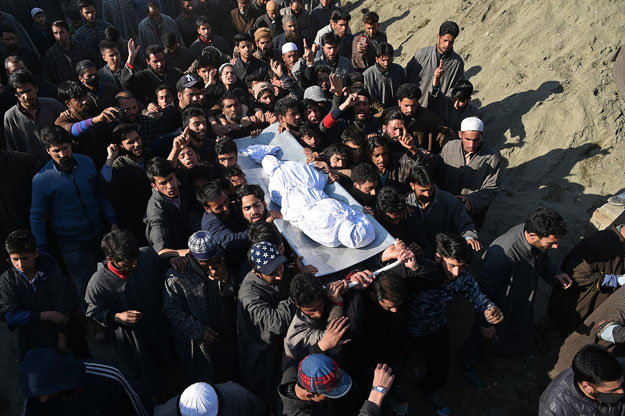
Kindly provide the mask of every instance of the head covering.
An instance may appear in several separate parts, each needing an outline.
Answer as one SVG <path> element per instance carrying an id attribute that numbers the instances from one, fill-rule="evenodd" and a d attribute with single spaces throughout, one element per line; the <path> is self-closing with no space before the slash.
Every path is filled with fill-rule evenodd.
<path id="1" fill-rule="evenodd" d="M 270 11 L 271 10 L 276 11 L 278 10 L 278 6 L 276 2 L 272 0 L 271 0 L 266 3 L 266 11 Z"/>
<path id="2" fill-rule="evenodd" d="M 251 248 L 248 256 L 251 260 L 253 264 L 253 268 L 263 274 L 269 274 L 276 270 L 281 264 L 285 263 L 287 259 L 280 253 L 275 245 L 269 242 L 259 242 L 254 244 Z"/>
<path id="3" fill-rule="evenodd" d="M 271 90 L 273 93 L 273 87 L 270 83 L 263 81 L 264 82 L 260 82 L 256 83 L 252 89 L 254 99 L 258 100 L 263 92 L 267 90 Z"/>
<path id="4" fill-rule="evenodd" d="M 196 77 L 190 74 L 185 74 L 187 75 L 183 75 L 177 82 L 176 84 L 176 88 L 179 92 L 180 91 L 185 88 L 190 88 L 194 86 L 199 83 L 199 82 Z"/>
<path id="5" fill-rule="evenodd" d="M 33 18 L 39 13 L 44 13 L 44 12 L 41 8 L 37 7 L 36 7 L 32 9 L 30 13 L 31 13 L 31 17 Z"/>
<path id="6" fill-rule="evenodd" d="M 189 237 L 188 246 L 191 254 L 195 258 L 202 261 L 210 259 L 216 256 L 218 252 L 218 244 L 209 231 L 197 231 Z"/>
<path id="7" fill-rule="evenodd" d="M 297 45 L 295 43 L 291 42 L 288 42 L 283 45 L 281 50 L 282 54 L 285 54 L 291 51 L 297 51 L 298 49 Z"/>
<path id="8" fill-rule="evenodd" d="M 218 397 L 215 390 L 210 384 L 202 382 L 198 382 L 187 387 L 180 396 L 178 407 L 182 416 L 217 416 L 218 412 Z"/>
<path id="9" fill-rule="evenodd" d="M 234 68 L 234 65 L 230 63 L 223 63 L 219 68 L 219 75 L 221 75 L 223 70 L 227 67 L 229 66 Z"/>
<path id="10" fill-rule="evenodd" d="M 304 93 L 304 99 L 310 99 L 317 102 L 326 102 L 328 101 L 323 90 L 320 86 L 316 85 L 307 88 Z"/>
<path id="11" fill-rule="evenodd" d="M 298 382 L 303 388 L 312 393 L 322 394 L 333 399 L 339 398 L 348 393 L 352 385 L 352 381 L 349 375 L 341 370 L 336 362 L 331 358 L 323 354 L 311 354 L 304 358 L 300 363 L 298 369 Z"/>
<path id="12" fill-rule="evenodd" d="M 483 132 L 484 126 L 484 125 L 483 121 L 476 117 L 466 117 L 461 123 L 461 131 L 476 131 Z"/>
<path id="13" fill-rule="evenodd" d="M 257 42 L 261 39 L 267 37 L 272 38 L 271 30 L 265 27 L 260 27 L 254 32 L 254 36 L 255 42 Z"/>
<path id="14" fill-rule="evenodd" d="M 282 17 L 282 23 L 285 24 L 291 22 L 297 22 L 297 18 L 293 15 L 286 15 Z"/>

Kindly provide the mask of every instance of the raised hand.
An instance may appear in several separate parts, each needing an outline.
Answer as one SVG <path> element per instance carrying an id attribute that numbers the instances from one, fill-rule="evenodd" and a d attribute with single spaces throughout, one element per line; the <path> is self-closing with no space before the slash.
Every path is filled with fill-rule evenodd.
<path id="1" fill-rule="evenodd" d="M 270 65 L 271 69 L 276 75 L 279 79 L 280 78 L 282 77 L 284 73 L 281 63 L 275 60 L 271 59 L 270 61 Z"/>
<path id="2" fill-rule="evenodd" d="M 350 341 L 349 339 L 345 340 L 341 339 L 349 328 L 351 326 L 347 317 L 341 317 L 331 321 L 328 325 L 321 339 L 318 343 L 319 348 L 323 351 L 327 351 L 331 349 L 344 344 Z"/>
<path id="3" fill-rule="evenodd" d="M 441 57 L 439 66 L 435 70 L 433 79 L 432 84 L 434 86 L 438 86 L 440 79 L 444 73 L 443 66 L 443 60 Z"/>

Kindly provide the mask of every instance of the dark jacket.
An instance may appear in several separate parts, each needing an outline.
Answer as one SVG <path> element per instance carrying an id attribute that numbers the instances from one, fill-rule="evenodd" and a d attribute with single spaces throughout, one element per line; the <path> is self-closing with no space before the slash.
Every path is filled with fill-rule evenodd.
<path id="1" fill-rule="evenodd" d="M 585 396 L 578 386 L 574 379 L 573 371 L 569 368 L 563 372 L 551 382 L 541 395 L 539 402 L 538 416 L 584 416 L 589 415 L 615 416 L 625 414 L 625 401 L 621 400 L 617 405 L 606 405 Z M 618 358 L 619 363 L 625 370 L 625 359 Z"/>
<path id="2" fill-rule="evenodd" d="M 136 98 L 146 105 L 151 102 L 156 102 L 155 90 L 159 85 L 164 84 L 175 90 L 177 81 L 181 78 L 182 74 L 178 69 L 167 66 L 163 75 L 157 75 L 150 67 L 143 70 L 130 69 L 128 65 L 124 65 L 121 75 L 121 83 L 124 88 L 132 92 Z"/>
<path id="3" fill-rule="evenodd" d="M 240 255 L 242 253 L 246 252 L 250 245 L 248 237 L 248 224 L 237 211 L 233 208 L 232 218 L 224 219 L 212 214 L 205 212 L 203 215 L 201 224 L 202 230 L 210 232 L 213 237 L 224 251 L 228 253 Z"/>
<path id="4" fill-rule="evenodd" d="M 256 72 L 261 76 L 261 79 L 265 79 L 267 75 L 268 64 L 264 61 L 252 56 L 250 62 L 246 64 L 238 57 L 234 65 L 234 69 L 237 76 L 239 80 L 245 80 L 246 76 Z"/>
<path id="5" fill-rule="evenodd" d="M 148 202 L 145 215 L 144 222 L 146 225 L 146 237 L 149 243 L 157 253 L 164 249 L 186 249 L 188 246 L 188 239 L 194 231 L 191 226 L 192 220 L 189 216 L 189 206 L 188 201 L 181 189 L 180 194 L 180 209 L 166 200 L 164 196 L 156 190 L 152 188 L 152 195 Z"/>

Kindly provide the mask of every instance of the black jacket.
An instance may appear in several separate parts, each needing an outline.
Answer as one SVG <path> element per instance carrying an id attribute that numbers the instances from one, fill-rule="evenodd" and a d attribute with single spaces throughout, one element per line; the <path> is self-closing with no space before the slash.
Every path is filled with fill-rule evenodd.
<path id="1" fill-rule="evenodd" d="M 125 64 L 121 73 L 121 83 L 124 88 L 132 92 L 136 98 L 146 105 L 151 102 L 156 102 L 155 90 L 159 85 L 164 84 L 175 90 L 177 81 L 181 78 L 182 74 L 177 68 L 167 67 L 164 74 L 159 76 L 150 68 L 142 70 L 131 69 Z"/>

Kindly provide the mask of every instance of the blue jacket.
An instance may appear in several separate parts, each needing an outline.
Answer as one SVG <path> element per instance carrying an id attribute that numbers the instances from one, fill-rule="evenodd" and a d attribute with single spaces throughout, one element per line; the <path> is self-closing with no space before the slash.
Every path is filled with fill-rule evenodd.
<path id="1" fill-rule="evenodd" d="M 32 183 L 32 202 L 30 215 L 31 229 L 36 238 L 38 247 L 45 251 L 47 245 L 44 218 L 50 222 L 55 235 L 59 242 L 68 241 L 87 241 L 102 235 L 105 229 L 105 219 L 111 224 L 116 224 L 117 220 L 111 203 L 101 195 L 98 189 L 98 175 L 94 163 L 89 157 L 74 153 L 73 158 L 75 162 L 73 170 L 69 173 L 63 173 L 56 168 L 53 161 L 49 161 L 34 177 Z"/>

